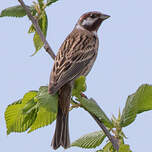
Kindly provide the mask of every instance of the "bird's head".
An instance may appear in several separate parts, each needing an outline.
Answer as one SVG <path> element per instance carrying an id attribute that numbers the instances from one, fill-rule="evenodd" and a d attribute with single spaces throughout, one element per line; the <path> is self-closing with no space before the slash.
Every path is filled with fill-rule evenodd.
<path id="1" fill-rule="evenodd" d="M 110 17 L 109 15 L 103 14 L 99 12 L 93 11 L 95 12 L 88 12 L 82 15 L 79 19 L 77 23 L 76 27 L 80 27 L 81 29 L 81 27 L 88 30 L 92 32 L 92 31 L 96 31 L 97 33 L 97 29 L 98 30 L 100 26 L 103 21 Z"/>

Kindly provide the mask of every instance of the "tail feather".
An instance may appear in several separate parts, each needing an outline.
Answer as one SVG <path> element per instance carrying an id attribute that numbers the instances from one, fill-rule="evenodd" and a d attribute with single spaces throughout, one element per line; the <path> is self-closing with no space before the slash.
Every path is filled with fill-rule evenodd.
<path id="1" fill-rule="evenodd" d="M 64 85 L 59 91 L 58 94 L 59 94 L 58 109 L 58 110 L 56 122 L 56 126 L 54 135 L 51 145 L 54 148 L 52 149 L 56 149 L 60 147 L 61 146 L 66 149 L 67 148 L 70 146 L 69 128 L 68 120 L 69 114 L 69 110 L 71 94 L 71 85 L 69 84 Z"/>
<path id="2" fill-rule="evenodd" d="M 69 130 L 68 117 L 68 113 L 63 119 L 64 126 L 63 127 L 63 132 L 62 137 L 61 144 L 64 148 L 68 148 L 70 145 L 70 143 Z"/>
<path id="3" fill-rule="evenodd" d="M 63 114 L 62 113 L 61 109 L 59 110 L 58 111 L 56 123 L 56 127 L 55 132 L 51 145 L 54 148 L 52 149 L 56 149 L 60 147 L 61 146 L 63 146 L 65 149 L 69 147 L 70 145 L 69 131 L 68 122 L 68 113 L 67 115 Z"/>

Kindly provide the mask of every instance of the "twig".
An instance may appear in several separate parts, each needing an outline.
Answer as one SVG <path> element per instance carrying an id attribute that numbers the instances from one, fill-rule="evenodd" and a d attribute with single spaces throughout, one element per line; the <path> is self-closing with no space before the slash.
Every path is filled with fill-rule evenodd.
<path id="1" fill-rule="evenodd" d="M 27 15 L 31 21 L 35 28 L 37 33 L 38 33 L 43 43 L 44 43 L 44 47 L 47 53 L 51 56 L 53 60 L 55 59 L 55 55 L 53 51 L 50 46 L 41 30 L 37 21 L 36 19 L 35 21 L 35 19 L 32 15 L 29 9 L 25 4 L 23 0 L 18 0 L 21 5 L 24 9 Z"/>
<path id="2" fill-rule="evenodd" d="M 97 123 L 99 126 L 103 131 L 108 138 L 112 144 L 115 150 L 118 152 L 119 148 L 118 141 L 115 137 L 113 137 L 105 126 L 96 116 L 91 113 L 86 109 L 84 108 L 86 107 L 80 106 L 82 107 L 90 114 Z M 81 96 L 86 98 L 87 100 L 88 98 L 85 94 L 81 94 Z"/>
<path id="3" fill-rule="evenodd" d="M 118 141 L 115 137 L 113 137 L 105 126 L 97 117 L 93 115 L 89 112 L 90 114 L 100 127 L 108 138 L 112 144 L 115 150 L 118 152 L 119 148 Z"/>

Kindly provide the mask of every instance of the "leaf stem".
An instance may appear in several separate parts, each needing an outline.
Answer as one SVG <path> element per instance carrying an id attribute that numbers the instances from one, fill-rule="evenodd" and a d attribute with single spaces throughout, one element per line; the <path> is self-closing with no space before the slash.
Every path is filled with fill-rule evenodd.
<path id="1" fill-rule="evenodd" d="M 37 21 L 36 19 L 35 21 L 35 19 L 32 15 L 29 9 L 25 4 L 23 0 L 18 0 L 21 5 L 24 9 L 27 15 L 31 21 L 35 28 L 37 33 L 38 33 L 43 43 L 44 43 L 44 47 L 47 53 L 51 56 L 53 60 L 55 59 L 55 55 L 53 51 L 50 46 L 41 30 Z"/>

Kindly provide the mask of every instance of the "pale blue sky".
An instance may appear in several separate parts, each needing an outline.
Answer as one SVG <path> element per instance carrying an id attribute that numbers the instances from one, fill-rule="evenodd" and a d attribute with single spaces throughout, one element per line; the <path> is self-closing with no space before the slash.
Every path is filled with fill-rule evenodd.
<path id="1" fill-rule="evenodd" d="M 47 11 L 49 22 L 47 39 L 56 53 L 65 38 L 72 30 L 79 17 L 85 12 L 95 10 L 111 15 L 111 17 L 103 23 L 98 33 L 100 41 L 100 45 L 98 57 L 94 67 L 87 78 L 88 89 L 86 93 L 89 97 L 93 97 L 103 109 L 109 117 L 118 114 L 118 108 L 123 109 L 127 96 L 135 92 L 136 90 L 141 84 L 146 83 L 152 84 L 152 72 L 151 68 L 152 62 L 152 22 L 151 18 L 152 10 L 151 8 L 152 4 L 151 0 L 146 0 L 142 1 L 138 0 L 128 0 L 124 1 L 120 0 L 115 1 L 111 0 L 91 0 L 59 0 L 59 1 L 47 9 Z M 23 133 L 13 133 L 8 136 L 6 134 L 6 128 L 4 118 L 4 112 L 7 105 L 20 98 L 29 90 L 37 90 L 39 86 L 48 84 L 49 76 L 53 62 L 43 49 L 33 57 L 29 57 L 34 51 L 34 47 L 32 41 L 32 35 L 26 34 L 31 23 L 26 16 L 22 19 L 10 18 L 0 18 L 0 50 L 1 54 L 0 65 L 1 73 L 0 88 L 1 92 L 0 125 L 0 149 L 4 152 L 28 152 L 48 152 L 53 151 L 50 146 L 54 131 L 55 123 L 53 125 L 39 129 L 29 134 Z M 152 114 L 152 110 L 139 115 L 134 123 L 124 129 L 127 137 L 126 143 L 129 143 L 133 152 L 151 151 L 151 142 Z M 81 109 L 77 109 L 70 112 L 70 128 L 71 142 L 83 135 L 100 129 L 88 113 Z M 0 2 L 0 11 L 5 8 L 18 4 L 17 0 L 13 1 L 6 0 Z M 79 148 L 71 148 L 65 151 L 68 152 L 81 152 L 85 150 Z M 62 147 L 56 152 L 63 152 Z M 96 150 L 86 150 L 86 151 L 93 152 Z"/>

